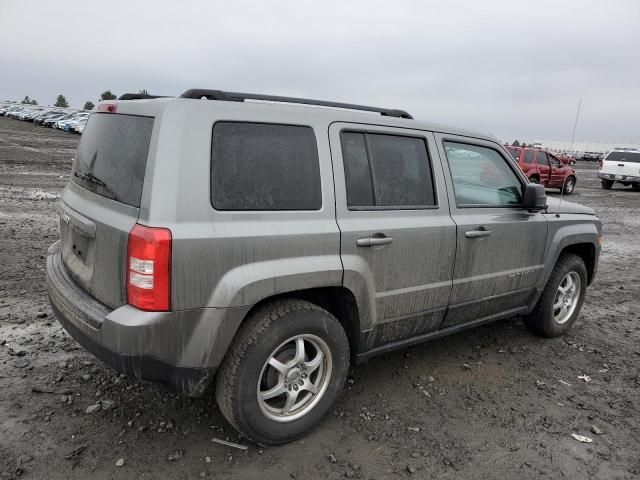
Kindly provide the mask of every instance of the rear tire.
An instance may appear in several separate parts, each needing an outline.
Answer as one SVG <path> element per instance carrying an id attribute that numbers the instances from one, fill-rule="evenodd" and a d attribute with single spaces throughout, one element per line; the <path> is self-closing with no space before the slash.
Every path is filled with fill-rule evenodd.
<path id="1" fill-rule="evenodd" d="M 635 191 L 640 191 L 640 183 L 634 183 L 630 186 L 632 186 L 632 190 Z"/>
<path id="2" fill-rule="evenodd" d="M 603 180 L 605 179 L 601 180 L 601 184 L 602 188 L 606 190 L 610 190 L 612 187 L 614 183 L 613 181 L 609 180 Z"/>
<path id="3" fill-rule="evenodd" d="M 535 176 L 532 176 L 529 180 L 530 183 L 539 184 L 539 178 Z"/>
<path id="4" fill-rule="evenodd" d="M 258 308 L 242 325 L 219 370 L 216 382 L 216 399 L 223 416 L 244 436 L 260 444 L 273 445 L 285 443 L 304 435 L 317 424 L 334 403 L 342 388 L 349 369 L 349 344 L 344 330 L 336 318 L 325 310 L 307 301 L 289 299 L 275 301 Z"/>
<path id="5" fill-rule="evenodd" d="M 575 186 L 576 182 L 575 177 L 568 177 L 562 189 L 561 188 L 562 193 L 566 195 L 570 195 L 573 193 Z"/>
<path id="6" fill-rule="evenodd" d="M 583 303 L 587 284 L 587 270 L 582 258 L 574 254 L 561 254 L 533 311 L 522 319 L 529 330 L 538 335 L 549 338 L 560 336 L 566 333 L 572 326 L 579 314 Z"/>

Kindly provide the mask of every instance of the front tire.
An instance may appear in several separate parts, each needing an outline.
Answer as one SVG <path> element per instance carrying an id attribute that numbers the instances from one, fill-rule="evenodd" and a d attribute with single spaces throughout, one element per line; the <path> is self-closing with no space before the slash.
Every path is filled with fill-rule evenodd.
<path id="1" fill-rule="evenodd" d="M 568 177 L 563 187 L 562 192 L 562 193 L 566 195 L 570 195 L 574 192 L 576 182 L 575 177 Z"/>
<path id="2" fill-rule="evenodd" d="M 524 322 L 528 329 L 538 335 L 549 338 L 561 336 L 569 330 L 578 316 L 584 301 L 587 283 L 587 270 L 582 258 L 574 254 L 562 254 L 558 260 L 549 278 L 541 296 L 533 311 L 528 315 L 524 317 Z"/>
<path id="3" fill-rule="evenodd" d="M 634 183 L 630 186 L 632 186 L 632 190 L 635 191 L 640 191 L 640 183 Z"/>
<path id="4" fill-rule="evenodd" d="M 349 344 L 343 328 L 335 317 L 315 304 L 301 300 L 277 300 L 258 308 L 242 325 L 219 370 L 216 382 L 216 399 L 223 416 L 244 436 L 260 444 L 273 445 L 289 442 L 303 435 L 313 428 L 333 405 L 343 386 L 349 367 Z"/>

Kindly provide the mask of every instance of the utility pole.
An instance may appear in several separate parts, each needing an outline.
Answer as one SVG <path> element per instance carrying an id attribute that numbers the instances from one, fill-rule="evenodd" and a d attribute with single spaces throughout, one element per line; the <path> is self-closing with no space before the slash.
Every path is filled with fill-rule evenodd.
<path id="1" fill-rule="evenodd" d="M 570 148 L 570 152 L 573 152 L 573 146 L 575 135 L 575 133 L 578 121 L 581 105 L 581 99 L 580 99 L 574 124 Z"/>

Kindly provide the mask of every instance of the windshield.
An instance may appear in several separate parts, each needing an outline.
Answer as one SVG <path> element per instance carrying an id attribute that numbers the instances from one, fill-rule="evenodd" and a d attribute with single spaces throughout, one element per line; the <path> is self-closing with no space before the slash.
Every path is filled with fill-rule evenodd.
<path id="1" fill-rule="evenodd" d="M 507 149 L 511 154 L 515 160 L 519 160 L 520 153 L 520 149 L 519 148 L 511 147 L 507 147 Z"/>

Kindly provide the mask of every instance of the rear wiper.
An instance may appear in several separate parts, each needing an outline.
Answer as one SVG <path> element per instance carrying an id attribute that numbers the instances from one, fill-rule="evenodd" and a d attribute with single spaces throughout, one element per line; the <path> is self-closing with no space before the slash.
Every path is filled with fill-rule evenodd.
<path id="1" fill-rule="evenodd" d="M 81 179 L 94 183 L 103 187 L 105 187 L 106 183 L 102 180 L 94 175 L 94 174 L 87 172 L 75 171 L 73 175 Z"/>
<path id="2" fill-rule="evenodd" d="M 75 171 L 73 175 L 79 178 L 96 184 L 104 188 L 105 191 L 110 195 L 112 199 L 120 202 L 122 201 L 113 189 L 106 184 L 103 180 L 96 176 L 92 173 L 88 172 Z"/>

